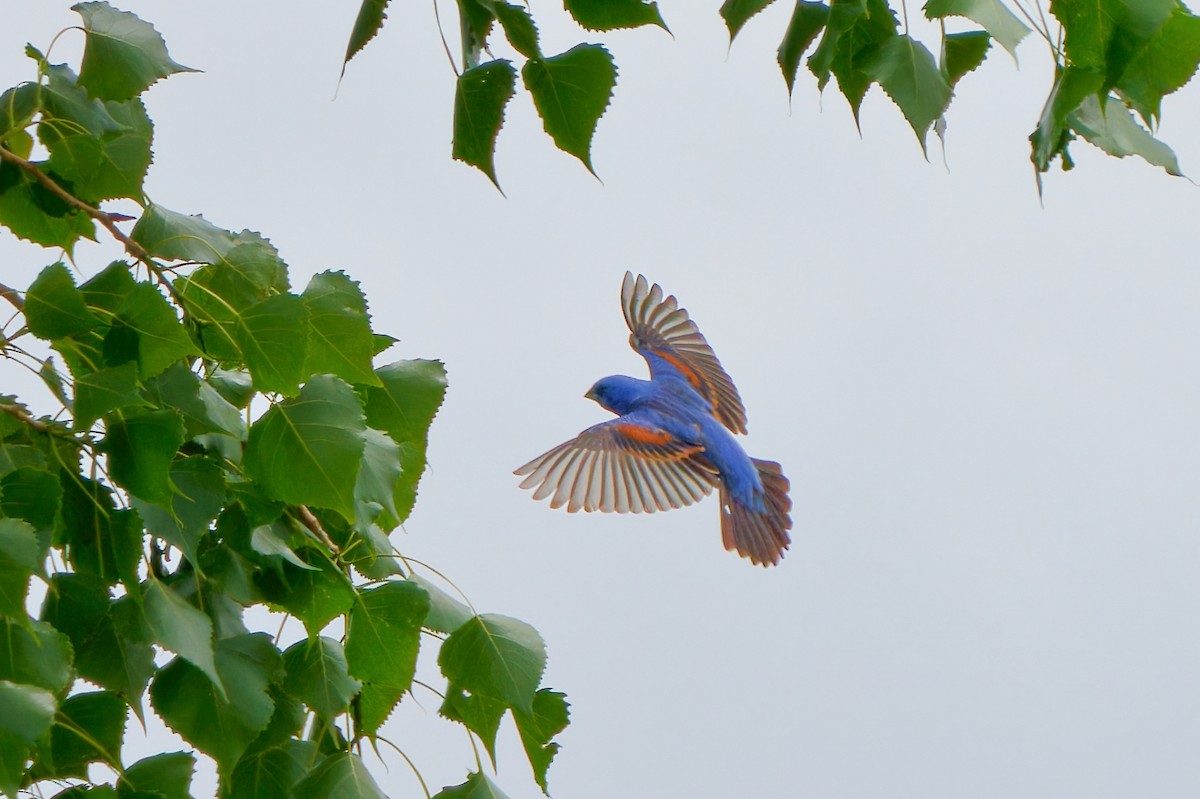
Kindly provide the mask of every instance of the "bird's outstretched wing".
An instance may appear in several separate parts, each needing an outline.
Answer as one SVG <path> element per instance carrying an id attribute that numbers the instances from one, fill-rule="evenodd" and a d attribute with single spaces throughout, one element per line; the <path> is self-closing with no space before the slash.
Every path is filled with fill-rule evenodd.
<path id="1" fill-rule="evenodd" d="M 649 364 L 652 378 L 661 376 L 667 371 L 680 375 L 711 404 L 714 414 L 727 428 L 736 433 L 746 433 L 747 420 L 745 410 L 737 390 L 704 337 L 673 295 L 666 296 L 658 284 L 649 285 L 645 277 L 626 272 L 621 292 L 623 312 L 631 333 L 630 344 Z"/>
<path id="2" fill-rule="evenodd" d="M 568 511 L 651 512 L 690 505 L 710 493 L 717 478 L 715 471 L 701 453 L 704 448 L 683 441 L 632 414 L 592 426 L 575 438 L 552 449 L 516 470 L 516 475 L 527 475 L 519 486 L 535 490 L 534 499 L 540 500 L 552 495 L 551 508 L 566 506 Z"/>

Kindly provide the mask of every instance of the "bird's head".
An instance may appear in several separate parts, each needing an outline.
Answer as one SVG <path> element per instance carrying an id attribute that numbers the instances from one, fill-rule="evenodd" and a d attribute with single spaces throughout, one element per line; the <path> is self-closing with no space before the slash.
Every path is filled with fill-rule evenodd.
<path id="1" fill-rule="evenodd" d="M 618 415 L 622 415 L 632 410 L 635 403 L 646 395 L 649 382 L 626 376 L 616 375 L 602 378 L 593 385 L 584 396 L 596 402 L 606 409 Z"/>

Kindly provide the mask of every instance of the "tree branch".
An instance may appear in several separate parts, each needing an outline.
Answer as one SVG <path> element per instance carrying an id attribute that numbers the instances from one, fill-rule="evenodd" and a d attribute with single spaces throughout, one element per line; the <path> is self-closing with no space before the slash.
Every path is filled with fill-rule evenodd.
<path id="1" fill-rule="evenodd" d="M 24 312 L 24 301 L 18 292 L 4 284 L 0 282 L 0 296 L 6 300 L 11 304 L 19 311 Z"/>

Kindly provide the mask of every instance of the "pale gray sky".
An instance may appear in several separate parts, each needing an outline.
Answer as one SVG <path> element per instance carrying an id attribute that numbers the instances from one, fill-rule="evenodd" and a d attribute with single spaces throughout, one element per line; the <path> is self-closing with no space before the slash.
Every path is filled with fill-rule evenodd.
<path id="1" fill-rule="evenodd" d="M 402 339 L 389 357 L 439 357 L 449 365 L 450 393 L 432 431 L 430 472 L 399 548 L 448 572 L 481 610 L 515 615 L 539 628 L 551 654 L 546 683 L 569 694 L 573 720 L 548 779 L 555 798 L 789 796 L 841 798 L 1180 797 L 1200 794 L 1200 498 L 1200 283 L 1195 254 L 1200 188 L 1135 160 L 1114 161 L 1077 142 L 1075 172 L 1047 176 L 1044 208 L 1037 199 L 1026 143 L 1051 80 L 1045 48 L 1032 38 L 1020 47 L 1021 70 L 1000 50 L 964 81 L 949 116 L 949 173 L 934 137 L 926 163 L 903 117 L 876 89 L 863 106 L 861 140 L 835 86 L 822 99 L 804 74 L 791 107 L 773 57 L 790 9 L 781 3 L 750 23 L 729 55 L 717 5 L 665 0 L 661 8 L 675 36 L 651 29 L 606 35 L 621 70 L 616 96 L 593 145 L 599 182 L 548 142 L 524 93 L 510 107 L 496 163 L 506 200 L 481 175 L 449 158 L 453 85 L 429 4 L 392 4 L 390 24 L 335 84 L 356 4 L 123 3 L 162 30 L 176 59 L 206 74 L 174 76 L 147 93 L 157 144 L 147 189 L 153 200 L 228 227 L 261 229 L 279 248 L 301 286 L 312 272 L 341 267 L 363 282 L 378 328 Z M 716 503 L 654 516 L 570 515 L 531 501 L 510 470 L 606 415 L 581 394 L 605 373 L 643 374 L 644 364 L 628 347 L 617 295 L 624 270 L 640 271 L 680 297 L 738 384 L 750 417 L 749 452 L 782 462 L 793 486 L 794 546 L 779 569 L 758 569 L 721 550 Z M 473 760 L 464 733 L 436 717 L 437 699 L 419 694 L 386 730 L 419 764 L 432 789 L 462 781 Z M 5 87 L 32 74 L 20 50 L 78 22 L 64 1 L 0 0 L 0 72 Z M 1191 174 L 1200 174 L 1200 113 L 1192 86 L 1166 103 L 1162 134 Z M 499 783 L 513 799 L 538 796 L 513 728 L 502 729 Z M 4 281 L 23 286 L 54 256 L 0 234 Z M 555 4 L 534 5 L 548 53 L 601 37 L 573 29 Z M 379 779 L 393 798 L 420 793 L 405 766 L 394 756 Z M 80 267 L 98 271 L 113 253 L 80 247 Z M 6 369 L 3 387 L 33 394 L 23 374 Z M 74 59 L 82 35 L 68 34 L 54 52 Z M 448 36 L 457 30 L 451 3 L 444 4 Z"/>

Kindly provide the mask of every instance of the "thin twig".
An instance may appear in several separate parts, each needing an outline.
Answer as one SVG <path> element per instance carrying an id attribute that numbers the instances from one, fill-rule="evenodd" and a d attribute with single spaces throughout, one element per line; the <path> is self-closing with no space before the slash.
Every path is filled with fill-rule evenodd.
<path id="1" fill-rule="evenodd" d="M 45 433 L 51 432 L 51 426 L 33 417 L 22 407 L 5 403 L 0 403 L 0 411 L 12 416 L 35 430 Z"/>
<path id="2" fill-rule="evenodd" d="M 339 554 L 339 549 L 332 541 L 317 518 L 305 504 L 297 506 L 301 523 L 308 529 L 335 554 Z"/>
<path id="3" fill-rule="evenodd" d="M 19 311 L 24 311 L 24 300 L 16 290 L 0 282 L 0 297 L 2 297 L 15 307 Z"/>

